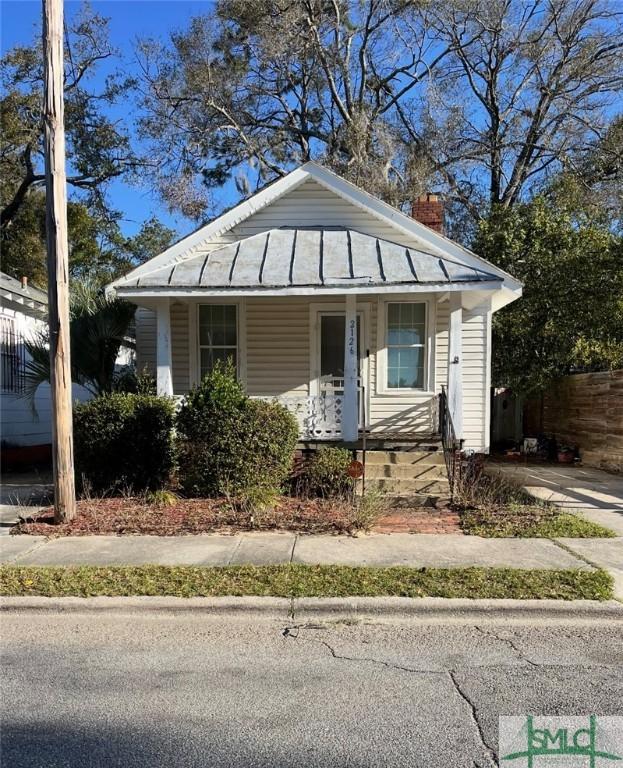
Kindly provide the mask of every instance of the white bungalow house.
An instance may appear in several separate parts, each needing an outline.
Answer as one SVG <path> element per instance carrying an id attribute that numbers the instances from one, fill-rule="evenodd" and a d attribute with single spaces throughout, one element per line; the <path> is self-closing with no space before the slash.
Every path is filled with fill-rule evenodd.
<path id="1" fill-rule="evenodd" d="M 365 431 L 368 442 L 424 441 L 439 436 L 439 395 L 444 387 L 455 434 L 465 449 L 485 453 L 489 448 L 491 337 L 491 314 L 522 295 L 519 281 L 426 225 L 392 207 L 317 164 L 309 161 L 110 285 L 118 295 L 136 303 L 137 364 L 155 372 L 159 393 L 183 396 L 219 359 L 232 358 L 249 396 L 280 400 L 298 416 L 302 444 L 335 439 L 353 446 Z"/>

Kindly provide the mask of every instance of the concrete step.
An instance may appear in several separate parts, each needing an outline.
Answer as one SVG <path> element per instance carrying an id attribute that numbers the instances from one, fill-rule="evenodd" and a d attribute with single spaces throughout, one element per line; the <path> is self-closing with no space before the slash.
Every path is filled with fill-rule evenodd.
<path id="1" fill-rule="evenodd" d="M 371 479 L 366 477 L 366 488 L 375 487 L 382 491 L 396 495 L 405 496 L 414 494 L 420 496 L 441 496 L 445 497 L 449 495 L 449 484 L 447 478 L 417 479 L 387 478 Z"/>
<path id="2" fill-rule="evenodd" d="M 443 451 L 425 451 L 415 450 L 413 451 L 366 451 L 366 466 L 375 464 L 384 465 L 415 465 L 419 464 L 426 465 L 445 465 Z M 357 458 L 361 461 L 363 456 L 362 452 L 358 452 Z"/>
<path id="3" fill-rule="evenodd" d="M 387 478 L 406 479 L 424 479 L 447 478 L 446 468 L 444 464 L 421 463 L 411 464 L 402 463 L 390 464 L 366 463 L 366 478 L 370 480 Z"/>

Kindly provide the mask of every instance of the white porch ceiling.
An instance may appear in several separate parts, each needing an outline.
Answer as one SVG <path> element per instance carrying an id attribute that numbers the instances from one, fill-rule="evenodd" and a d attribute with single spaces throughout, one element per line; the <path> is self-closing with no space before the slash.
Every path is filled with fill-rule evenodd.
<path id="1" fill-rule="evenodd" d="M 182 289 L 219 289 L 224 292 L 245 289 L 277 289 L 342 287 L 361 288 L 419 285 L 436 285 L 441 290 L 454 284 L 502 283 L 501 276 L 456 261 L 345 228 L 284 228 L 266 231 L 224 246 L 217 250 L 164 267 L 118 286 L 128 292 L 153 288 L 165 294 L 167 287 L 177 293 Z"/>

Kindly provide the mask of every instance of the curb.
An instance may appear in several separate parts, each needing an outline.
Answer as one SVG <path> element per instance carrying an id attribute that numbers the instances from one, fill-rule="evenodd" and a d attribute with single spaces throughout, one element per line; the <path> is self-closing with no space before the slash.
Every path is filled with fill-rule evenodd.
<path id="1" fill-rule="evenodd" d="M 77 598 L 5 597 L 0 600 L 0 613 L 17 613 L 128 614 L 186 613 L 189 617 L 250 618 L 274 620 L 283 622 L 326 621 L 398 621 L 403 622 L 468 624 L 481 623 L 527 623 L 534 624 L 571 623 L 575 624 L 601 622 L 623 623 L 623 604 L 613 600 L 602 602 L 586 600 L 567 601 L 555 600 L 485 600 L 426 598 L 303 598 L 245 597 L 184 598 L 168 597 L 109 597 Z"/>

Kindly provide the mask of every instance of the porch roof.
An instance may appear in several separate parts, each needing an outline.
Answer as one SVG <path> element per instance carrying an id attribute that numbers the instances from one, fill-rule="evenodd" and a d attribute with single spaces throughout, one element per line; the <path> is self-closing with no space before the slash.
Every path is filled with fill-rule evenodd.
<path id="1" fill-rule="evenodd" d="M 261 292 L 290 292 L 294 289 L 364 289 L 395 290 L 399 286 L 439 286 L 440 291 L 458 283 L 467 288 L 467 284 L 498 284 L 503 281 L 499 275 L 424 251 L 411 248 L 351 229 L 334 227 L 297 228 L 283 227 L 269 230 L 161 268 L 116 285 L 118 292 L 129 295 L 149 291 L 178 294 L 186 290 L 193 293 Z"/>

